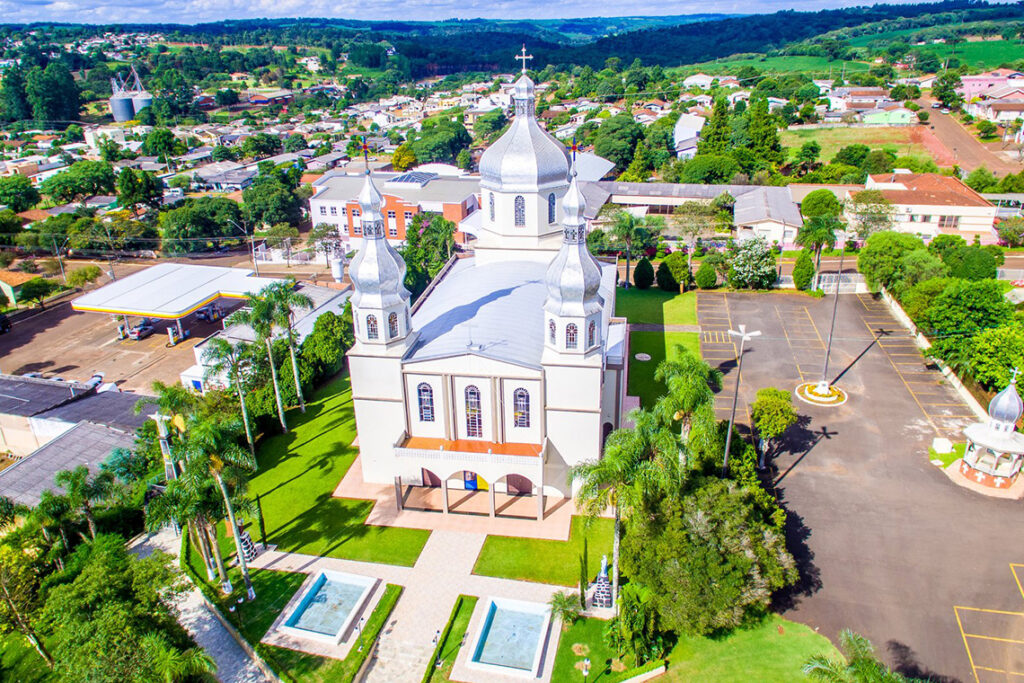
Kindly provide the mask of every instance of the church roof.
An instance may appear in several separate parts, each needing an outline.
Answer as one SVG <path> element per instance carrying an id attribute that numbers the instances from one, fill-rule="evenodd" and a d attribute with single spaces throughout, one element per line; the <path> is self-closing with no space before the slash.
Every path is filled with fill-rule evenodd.
<path id="1" fill-rule="evenodd" d="M 427 295 L 413 315 L 413 328 L 419 332 L 419 339 L 405 357 L 407 363 L 471 354 L 531 368 L 540 368 L 544 344 L 544 303 L 547 292 L 544 281 L 548 264 L 540 262 L 510 261 L 477 265 L 474 257 L 458 260 Z M 614 287 L 615 265 L 602 263 L 602 296 L 609 297 Z"/>

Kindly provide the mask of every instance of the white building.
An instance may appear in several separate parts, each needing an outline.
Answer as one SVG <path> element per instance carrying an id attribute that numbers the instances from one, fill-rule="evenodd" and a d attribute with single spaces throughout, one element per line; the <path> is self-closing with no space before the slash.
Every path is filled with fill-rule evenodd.
<path id="1" fill-rule="evenodd" d="M 568 467 L 601 457 L 604 436 L 620 425 L 626 382 L 626 321 L 614 318 L 615 264 L 596 262 L 585 244 L 585 201 L 565 147 L 540 127 L 535 117 L 535 84 L 523 73 L 513 92 L 515 115 L 511 128 L 480 158 L 482 217 L 473 258 L 452 259 L 413 307 L 403 283 L 406 265 L 386 238 L 381 194 L 367 176 L 360 197 L 363 244 L 351 265 L 356 342 L 348 355 L 363 477 L 366 482 L 442 488 L 445 512 L 448 488 L 487 491 L 493 492 L 534 495 L 538 501 L 538 517 L 543 514 L 545 495 L 569 496 Z"/>
<path id="2" fill-rule="evenodd" d="M 704 90 L 710 89 L 715 81 L 715 77 L 705 74 L 700 73 L 689 76 L 683 80 L 683 87 L 686 88 L 697 87 Z"/>
<path id="3" fill-rule="evenodd" d="M 678 158 L 691 159 L 696 155 L 701 130 L 707 121 L 703 116 L 687 113 L 682 113 L 676 123 L 674 129 L 674 147 Z"/>

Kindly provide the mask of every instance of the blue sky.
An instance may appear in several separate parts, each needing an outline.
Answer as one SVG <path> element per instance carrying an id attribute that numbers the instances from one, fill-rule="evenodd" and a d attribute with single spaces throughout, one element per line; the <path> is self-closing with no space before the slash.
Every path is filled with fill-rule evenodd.
<path id="1" fill-rule="evenodd" d="M 246 1 L 230 0 L 0 0 L 0 22 L 52 21 L 94 23 L 139 22 L 172 22 L 187 23 L 259 17 L 331 17 L 367 19 L 432 20 L 450 18 L 545 18 L 630 15 L 662 15 L 710 12 L 731 13 L 766 13 L 788 8 L 810 10 L 865 4 L 862 0 L 728 0 L 715 4 L 694 0 L 636 0 L 633 4 L 606 0 L 563 0 L 559 2 L 544 0 L 374 0 L 253 0 Z"/>

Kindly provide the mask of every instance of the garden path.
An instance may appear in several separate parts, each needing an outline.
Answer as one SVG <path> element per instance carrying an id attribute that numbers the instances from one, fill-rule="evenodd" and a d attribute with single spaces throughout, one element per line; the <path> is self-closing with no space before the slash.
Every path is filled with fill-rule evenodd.
<path id="1" fill-rule="evenodd" d="M 545 603 L 559 590 L 559 586 L 474 575 L 473 569 L 487 534 L 436 530 L 431 535 L 413 568 L 273 551 L 264 552 L 250 564 L 256 568 L 308 573 L 331 570 L 375 577 L 385 582 L 403 585 L 404 590 L 380 636 L 376 657 L 365 679 L 366 683 L 420 680 L 429 664 L 434 647 L 433 638 L 443 629 L 459 594 L 506 598 Z M 549 678 L 556 648 L 552 642 L 548 648 L 542 679 Z"/>
<path id="2" fill-rule="evenodd" d="M 269 683 L 269 679 L 210 610 L 198 588 L 189 580 L 190 589 L 178 600 L 179 621 L 197 643 L 213 658 L 217 665 L 217 679 L 225 683 Z M 157 533 L 141 536 L 129 545 L 130 551 L 144 558 L 158 549 L 177 559 L 180 553 L 181 539 L 168 525 Z"/>

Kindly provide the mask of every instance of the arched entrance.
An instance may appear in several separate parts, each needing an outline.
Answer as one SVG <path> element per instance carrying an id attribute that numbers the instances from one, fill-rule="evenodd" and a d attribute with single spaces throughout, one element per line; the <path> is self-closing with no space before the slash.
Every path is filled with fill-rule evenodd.
<path id="1" fill-rule="evenodd" d="M 442 481 L 441 477 L 430 470 L 425 468 L 421 468 L 421 478 L 423 487 L 436 488 L 441 487 Z"/>

